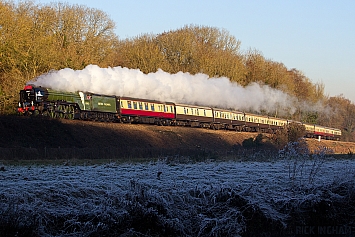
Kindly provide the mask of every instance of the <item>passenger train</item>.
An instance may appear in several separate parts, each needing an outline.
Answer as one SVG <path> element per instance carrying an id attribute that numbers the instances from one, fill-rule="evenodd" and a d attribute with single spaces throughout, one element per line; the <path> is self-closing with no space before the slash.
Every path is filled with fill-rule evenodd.
<path id="1" fill-rule="evenodd" d="M 340 129 L 311 124 L 307 124 L 280 118 L 273 117 L 217 108 L 151 100 L 119 96 L 114 96 L 104 95 L 87 92 L 79 92 L 73 93 L 56 91 L 48 88 L 38 87 L 31 85 L 27 85 L 20 92 L 20 97 L 18 113 L 28 115 L 36 115 L 38 114 L 55 118 L 90 120 L 112 122 L 135 123 L 144 123 L 161 125 L 166 126 L 183 126 L 200 127 L 216 129 L 226 129 L 238 131 L 270 133 L 274 133 L 290 123 L 296 122 L 304 125 L 307 137 L 321 138 L 326 139 L 339 140 L 341 136 L 341 131 Z"/>

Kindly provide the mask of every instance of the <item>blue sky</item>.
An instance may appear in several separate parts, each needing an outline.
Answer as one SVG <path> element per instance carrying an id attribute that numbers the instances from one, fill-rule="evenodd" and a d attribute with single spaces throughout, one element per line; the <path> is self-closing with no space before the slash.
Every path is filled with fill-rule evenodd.
<path id="1" fill-rule="evenodd" d="M 214 27 L 224 29 L 241 41 L 241 48 L 244 52 L 249 49 L 259 50 L 265 58 L 282 63 L 289 69 L 295 68 L 304 73 L 313 83 L 322 82 L 325 86 L 325 93 L 330 96 L 341 95 L 355 103 L 355 1 L 351 0 L 251 0 L 181 0 L 177 1 L 161 0 L 76 0 L 57 1 L 49 0 L 36 0 L 37 3 L 63 2 L 70 4 L 78 4 L 104 11 L 116 24 L 116 34 L 122 39 L 138 36 L 147 33 L 159 34 L 165 31 L 175 30 L 189 24 Z"/>

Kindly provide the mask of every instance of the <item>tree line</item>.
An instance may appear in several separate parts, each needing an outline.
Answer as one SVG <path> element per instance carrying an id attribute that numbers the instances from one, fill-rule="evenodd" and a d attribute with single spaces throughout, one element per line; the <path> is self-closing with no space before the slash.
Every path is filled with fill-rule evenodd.
<path id="1" fill-rule="evenodd" d="M 120 40 L 114 32 L 115 24 L 105 12 L 80 5 L 71 5 L 64 3 L 54 3 L 43 5 L 30 1 L 15 3 L 11 1 L 0 0 L 0 114 L 13 113 L 17 103 L 19 90 L 30 80 L 49 71 L 70 68 L 77 70 L 84 69 L 88 64 L 93 64 L 103 67 L 113 67 L 118 66 L 141 70 L 145 73 L 156 72 L 159 68 L 169 73 L 186 72 L 192 74 L 203 73 L 211 77 L 225 77 L 243 86 L 255 82 L 275 88 L 295 97 L 306 104 L 320 103 L 324 109 L 320 111 L 310 111 L 300 105 L 295 114 L 291 115 L 287 118 L 343 129 L 344 140 L 355 140 L 355 105 L 341 95 L 334 97 L 328 97 L 324 92 L 324 85 L 320 83 L 314 83 L 298 69 L 289 69 L 282 63 L 267 59 L 260 51 L 251 49 L 243 53 L 240 48 L 241 42 L 225 30 L 206 26 L 188 25 L 176 30 L 172 30 L 155 35 L 151 34 L 144 34 L 131 38 Z"/>

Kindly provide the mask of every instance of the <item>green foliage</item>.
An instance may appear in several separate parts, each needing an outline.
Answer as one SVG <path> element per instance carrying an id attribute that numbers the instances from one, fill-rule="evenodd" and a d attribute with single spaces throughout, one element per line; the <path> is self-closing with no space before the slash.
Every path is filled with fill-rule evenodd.
<path id="1" fill-rule="evenodd" d="M 306 112 L 303 116 L 302 120 L 303 120 L 304 123 L 313 124 L 317 124 L 318 122 L 318 116 L 319 116 L 317 112 Z"/>

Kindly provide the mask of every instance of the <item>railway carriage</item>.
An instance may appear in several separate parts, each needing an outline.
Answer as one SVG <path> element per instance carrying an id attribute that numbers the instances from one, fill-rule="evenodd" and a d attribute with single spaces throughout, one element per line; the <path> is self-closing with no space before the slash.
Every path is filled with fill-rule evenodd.
<path id="1" fill-rule="evenodd" d="M 315 129 L 314 125 L 308 124 L 304 124 L 306 123 L 302 124 L 305 126 L 306 136 L 306 137 L 311 138 L 315 137 L 314 136 L 314 130 L 315 132 L 314 128 Z"/>
<path id="2" fill-rule="evenodd" d="M 142 123 L 146 123 L 164 125 L 170 125 L 175 117 L 175 108 L 174 103 L 168 102 L 163 102 L 152 100 L 139 99 L 135 98 L 125 97 L 117 97 L 117 103 L 119 107 L 119 115 L 122 122 L 131 123 L 131 122 Z"/>
<path id="3" fill-rule="evenodd" d="M 335 128 L 331 129 L 334 131 L 332 131 L 334 135 L 334 139 L 336 140 L 340 140 L 342 133 L 340 129 Z"/>
<path id="4" fill-rule="evenodd" d="M 318 125 L 310 124 L 302 124 L 305 126 L 306 130 L 306 137 L 313 138 L 320 138 L 332 140 L 339 140 L 341 136 L 341 131 L 340 129 L 332 128 L 327 127 Z"/>
<path id="5" fill-rule="evenodd" d="M 270 120 L 267 116 L 245 113 L 245 131 L 262 132 L 267 132 L 269 131 L 271 127 L 270 124 Z"/>
<path id="6" fill-rule="evenodd" d="M 207 107 L 190 105 L 182 104 L 175 104 L 176 116 L 174 123 L 174 125 L 198 127 L 206 127 L 210 128 L 213 123 L 213 112 L 212 108 Z"/>
<path id="7" fill-rule="evenodd" d="M 245 126 L 245 116 L 244 112 L 235 111 L 231 111 L 231 116 L 232 118 L 231 123 L 234 130 L 239 131 L 243 131 L 243 130 Z"/>
<path id="8" fill-rule="evenodd" d="M 314 133 L 316 137 L 318 136 L 322 136 L 320 137 L 327 139 L 332 139 L 330 138 L 334 137 L 334 130 L 330 128 L 322 126 L 316 125 L 315 124 L 315 129 Z"/>
<path id="9" fill-rule="evenodd" d="M 268 116 L 258 115 L 256 117 L 255 115 L 254 122 L 256 127 L 255 131 L 258 132 L 263 132 L 267 133 L 271 131 L 270 130 L 269 117 Z"/>
<path id="10" fill-rule="evenodd" d="M 287 119 L 283 119 L 274 117 L 269 117 L 268 119 L 268 123 L 270 127 L 270 129 L 272 132 L 276 132 L 277 130 L 281 129 L 288 124 L 288 120 Z"/>
<path id="11" fill-rule="evenodd" d="M 253 114 L 246 113 L 245 116 L 245 126 L 244 130 L 248 132 L 249 131 L 254 131 L 255 127 L 255 123 L 254 121 L 256 116 Z"/>
<path id="12" fill-rule="evenodd" d="M 334 139 L 338 140 L 339 136 L 340 137 L 339 133 L 341 134 L 340 130 L 338 129 L 330 128 L 318 125 L 314 125 L 314 133 L 313 137 L 320 137 L 326 139 Z"/>
<path id="13" fill-rule="evenodd" d="M 214 119 L 213 128 L 218 129 L 233 129 L 233 114 L 230 110 L 226 110 L 215 108 L 213 108 L 213 115 Z"/>

